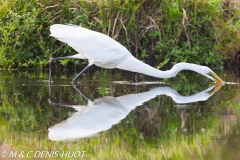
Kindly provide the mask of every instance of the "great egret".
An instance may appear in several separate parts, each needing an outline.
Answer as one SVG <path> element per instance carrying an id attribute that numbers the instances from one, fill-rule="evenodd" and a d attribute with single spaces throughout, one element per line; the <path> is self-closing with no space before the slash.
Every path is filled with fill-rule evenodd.
<path id="1" fill-rule="evenodd" d="M 55 24 L 50 27 L 51 36 L 61 41 L 66 43 L 79 53 L 71 56 L 51 58 L 49 66 L 49 83 L 51 83 L 51 79 L 52 63 L 57 60 L 70 58 L 81 59 L 88 59 L 89 63 L 73 80 L 73 83 L 76 84 L 79 76 L 88 68 L 94 64 L 97 66 L 111 69 L 116 68 L 136 72 L 155 77 L 160 78 L 170 78 L 174 76 L 182 70 L 189 70 L 194 71 L 216 82 L 223 82 L 211 69 L 207 67 L 189 63 L 179 63 L 174 65 L 171 70 L 163 71 L 158 70 L 150 66 L 135 58 L 126 48 L 116 41 L 104 34 L 94 31 L 79 26 L 71 25 Z"/>
<path id="2" fill-rule="evenodd" d="M 171 97 L 176 103 L 183 104 L 200 101 L 205 101 L 215 93 L 224 84 L 220 83 L 216 83 L 215 85 L 205 90 L 190 96 L 183 96 L 179 94 L 173 89 L 169 87 L 158 87 L 142 93 L 124 95 L 118 97 L 106 96 L 96 99 L 92 101 L 82 94 L 80 90 L 75 86 L 73 87 L 88 101 L 88 105 L 69 105 L 58 103 L 54 103 L 49 99 L 50 105 L 55 106 L 62 106 L 74 108 L 77 112 L 67 119 L 49 128 L 48 138 L 54 141 L 67 141 L 74 140 L 79 138 L 90 137 L 98 134 L 99 132 L 104 131 L 110 129 L 114 125 L 118 123 L 128 115 L 132 110 L 153 98 L 159 95 L 166 95 Z M 182 105 L 176 107 L 182 108 Z M 50 93 L 51 98 L 51 90 Z"/>

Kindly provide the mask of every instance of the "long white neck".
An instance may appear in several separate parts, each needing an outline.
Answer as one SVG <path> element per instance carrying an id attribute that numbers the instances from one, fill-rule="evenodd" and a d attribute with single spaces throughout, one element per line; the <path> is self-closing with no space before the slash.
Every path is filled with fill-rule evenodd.
<path id="1" fill-rule="evenodd" d="M 152 89 L 149 91 L 141 93 L 125 95 L 124 96 L 116 97 L 116 99 L 120 104 L 121 102 L 122 106 L 129 110 L 131 110 L 138 106 L 142 105 L 143 103 L 148 101 L 153 98 L 160 95 L 166 95 L 172 97 L 172 98 L 175 102 L 180 104 L 187 103 L 195 102 L 200 101 L 204 101 L 206 100 L 214 94 L 214 92 L 211 93 L 215 86 L 212 86 L 200 92 L 193 95 L 187 96 L 183 96 L 178 93 L 173 89 L 169 87 L 160 87 Z"/>
<path id="2" fill-rule="evenodd" d="M 205 66 L 200 66 L 195 64 L 187 63 L 179 63 L 173 66 L 171 70 L 164 71 L 158 70 L 146 64 L 132 56 L 129 56 L 126 58 L 117 66 L 115 67 L 117 68 L 125 70 L 130 70 L 128 71 L 136 72 L 151 76 L 159 78 L 170 78 L 176 76 L 176 74 L 182 70 L 189 70 L 194 71 L 205 76 L 207 76 L 200 72 L 202 71 L 200 70 L 204 68 L 200 68 Z M 207 77 L 210 78 L 211 80 L 211 77 Z"/>

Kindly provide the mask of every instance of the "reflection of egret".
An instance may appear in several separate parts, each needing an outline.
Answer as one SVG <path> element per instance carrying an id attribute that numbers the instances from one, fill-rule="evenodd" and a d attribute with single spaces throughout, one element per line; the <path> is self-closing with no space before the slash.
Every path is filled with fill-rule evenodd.
<path id="1" fill-rule="evenodd" d="M 134 57 L 132 55 L 126 48 L 116 41 L 105 35 L 101 33 L 90 30 L 79 26 L 67 25 L 55 24 L 50 27 L 51 36 L 56 38 L 61 41 L 66 43 L 78 52 L 78 54 L 71 56 L 52 58 L 49 65 L 50 69 L 49 74 L 49 82 L 51 82 L 51 78 L 52 62 L 57 60 L 70 58 L 81 59 L 88 59 L 89 63 L 73 80 L 73 83 L 77 84 L 77 78 L 89 67 L 94 64 L 101 67 L 108 68 L 117 68 L 134 72 L 140 73 L 159 78 L 170 78 L 174 76 L 182 70 L 191 70 L 203 75 L 212 80 L 216 82 L 222 82 L 221 78 L 218 77 L 211 69 L 207 67 L 189 63 L 179 63 L 173 66 L 172 70 L 165 71 L 161 71 L 154 68 L 140 61 Z"/>
<path id="2" fill-rule="evenodd" d="M 153 98 L 159 95 L 166 95 L 171 96 L 176 103 L 187 103 L 199 101 L 204 101 L 214 94 L 216 90 L 222 86 L 215 88 L 213 86 L 205 90 L 196 94 L 189 96 L 183 96 L 179 95 L 176 91 L 169 87 L 161 87 L 152 89 L 146 92 L 136 94 L 132 94 L 116 97 L 107 96 L 91 101 L 85 95 L 84 97 L 88 102 L 88 106 L 80 105 L 63 105 L 59 103 L 53 103 L 50 99 L 49 102 L 52 105 L 61 105 L 66 107 L 70 107 L 74 108 L 77 112 L 72 115 L 71 117 L 64 121 L 49 128 L 49 139 L 57 141 L 64 140 L 70 140 L 87 137 L 93 136 L 102 131 L 108 130 L 110 128 L 115 124 L 119 123 L 123 119 L 137 106 L 139 106 Z M 82 95 L 83 95 L 78 89 L 74 86 L 77 91 Z"/>

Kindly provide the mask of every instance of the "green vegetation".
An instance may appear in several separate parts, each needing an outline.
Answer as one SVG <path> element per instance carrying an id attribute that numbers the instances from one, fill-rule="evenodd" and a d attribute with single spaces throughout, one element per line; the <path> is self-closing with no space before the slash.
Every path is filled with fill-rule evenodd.
<path id="1" fill-rule="evenodd" d="M 0 124 L 1 132 L 0 136 L 1 142 L 1 151 L 25 151 L 25 153 L 29 151 L 87 151 L 83 159 L 134 159 L 139 160 L 154 159 L 171 159 L 175 160 L 184 159 L 217 159 L 221 157 L 228 160 L 233 159 L 238 155 L 240 146 L 238 141 L 240 124 L 239 122 L 240 116 L 239 108 L 240 92 L 239 87 L 233 85 L 225 86 L 213 95 L 208 101 L 185 104 L 190 108 L 186 109 L 178 108 L 177 104 L 170 97 L 162 95 L 154 98 L 133 110 L 127 117 L 107 131 L 100 132 L 100 137 L 84 138 L 69 142 L 55 142 L 48 139 L 48 128 L 69 118 L 72 114 L 76 112 L 73 108 L 67 107 L 50 106 L 47 100 L 49 97 L 48 87 L 46 80 L 49 74 L 40 72 L 16 72 L 15 74 L 3 71 L 0 78 L 0 92 L 1 96 L 0 107 Z M 81 85 L 77 87 L 88 97 L 92 100 L 106 96 L 118 97 L 132 93 L 140 93 L 148 91 L 152 88 L 160 87 L 162 85 L 143 85 L 139 86 L 131 85 L 120 85 L 112 83 L 113 77 L 108 71 L 104 70 L 99 80 L 98 71 L 88 76 L 81 77 Z M 66 79 L 62 78 L 58 81 L 54 79 L 55 84 L 61 83 L 61 85 L 51 85 L 52 101 L 72 105 L 86 105 L 87 103 L 71 85 L 66 85 L 73 77 Z M 197 82 L 191 85 L 187 82 L 181 83 L 172 81 L 171 86 L 182 95 L 191 95 L 208 88 L 208 80 L 204 78 L 202 80 L 197 76 L 189 76 L 190 82 Z M 117 77 L 122 80 L 126 78 L 121 74 L 116 72 Z M 222 154 L 226 154 L 229 158 Z M 44 159 L 52 159 L 47 157 Z"/>
<path id="2" fill-rule="evenodd" d="M 46 68 L 48 61 L 51 57 L 71 55 L 77 53 L 68 46 L 58 42 L 49 36 L 49 26 L 56 23 L 66 23 L 80 25 L 106 34 L 118 41 L 129 49 L 134 56 L 150 64 L 159 68 L 168 63 L 174 64 L 181 61 L 216 66 L 221 66 L 223 62 L 226 58 L 236 58 L 240 40 L 239 31 L 240 33 L 240 11 L 236 1 L 229 1 L 226 4 L 225 0 L 213 0 L 209 1 L 205 0 L 148 0 L 112 0 L 108 1 L 102 0 L 62 0 L 58 1 L 54 0 L 45 1 L 39 0 L 2 0 L 0 3 L 0 67 L 5 69 L 26 67 L 29 68 Z M 62 61 L 61 63 L 65 68 L 69 61 Z M 73 66 L 78 63 L 72 63 Z"/>

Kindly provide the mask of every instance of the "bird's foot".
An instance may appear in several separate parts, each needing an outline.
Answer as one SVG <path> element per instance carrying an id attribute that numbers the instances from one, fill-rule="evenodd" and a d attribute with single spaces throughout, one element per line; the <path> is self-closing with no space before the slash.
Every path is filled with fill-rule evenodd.
<path id="1" fill-rule="evenodd" d="M 72 83 L 75 85 L 78 84 L 77 79 L 73 79 Z"/>
<path id="2" fill-rule="evenodd" d="M 49 98 L 48 97 L 48 101 L 51 106 L 54 106 L 55 104 L 56 103 L 52 102 L 53 101 Z"/>

